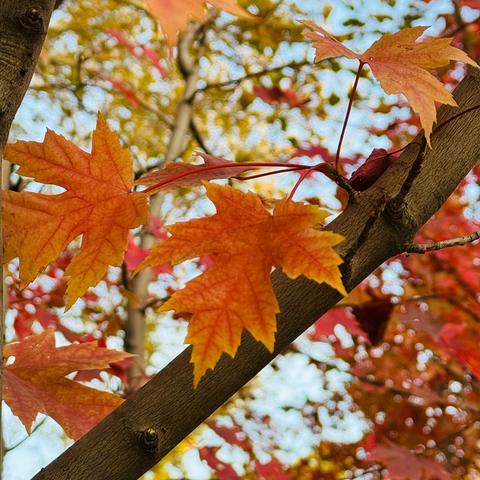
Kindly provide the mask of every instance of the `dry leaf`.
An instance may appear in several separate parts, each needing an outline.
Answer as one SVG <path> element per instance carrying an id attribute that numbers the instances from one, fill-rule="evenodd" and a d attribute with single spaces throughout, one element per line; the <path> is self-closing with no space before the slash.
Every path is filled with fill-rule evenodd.
<path id="1" fill-rule="evenodd" d="M 174 188 L 198 185 L 201 185 L 203 180 L 210 180 L 235 177 L 253 168 L 246 163 L 239 163 L 210 155 L 201 153 L 197 154 L 204 160 L 204 164 L 193 164 L 182 162 L 170 163 L 164 168 L 150 171 L 141 176 L 134 184 L 157 188 L 149 189 L 148 193 L 152 194 L 160 190 Z"/>

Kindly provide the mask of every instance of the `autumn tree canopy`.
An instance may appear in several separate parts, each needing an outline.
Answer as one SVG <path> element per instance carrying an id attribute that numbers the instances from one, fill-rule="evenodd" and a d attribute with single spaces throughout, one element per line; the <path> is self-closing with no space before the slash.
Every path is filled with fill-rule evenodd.
<path id="1" fill-rule="evenodd" d="M 80 441 L 34 478 L 137 477 L 148 470 L 146 478 L 292 479 L 305 478 L 473 479 L 480 476 L 478 451 L 480 358 L 478 354 L 479 283 L 478 140 L 480 136 L 480 34 L 480 4 L 474 0 L 399 2 L 377 0 L 359 8 L 339 2 L 188 0 L 184 5 L 168 0 L 41 1 L 25 8 L 8 1 L 0 9 L 0 45 L 20 45 L 15 53 L 0 48 L 0 112 L 0 140 L 10 134 L 4 153 L 2 219 L 6 287 L 3 398 L 9 408 L 3 420 L 4 478 L 30 478 L 74 440 Z M 35 68 L 35 73 L 11 129 L 10 124 Z"/>

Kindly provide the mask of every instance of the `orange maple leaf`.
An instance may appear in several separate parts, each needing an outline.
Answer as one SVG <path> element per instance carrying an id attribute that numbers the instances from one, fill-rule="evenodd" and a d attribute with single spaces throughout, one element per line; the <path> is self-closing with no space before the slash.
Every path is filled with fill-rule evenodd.
<path id="1" fill-rule="evenodd" d="M 70 277 L 67 290 L 67 309 L 90 287 L 97 284 L 105 274 L 109 265 L 120 266 L 126 249 L 128 230 L 145 223 L 147 216 L 147 198 L 145 194 L 131 191 L 133 184 L 133 165 L 129 153 L 122 148 L 116 134 L 111 131 L 103 117 L 99 114 L 96 130 L 94 131 L 92 153 L 85 152 L 61 136 L 48 130 L 43 143 L 20 141 L 6 147 L 5 156 L 10 162 L 20 164 L 19 174 L 35 178 L 39 182 L 58 185 L 65 188 L 66 192 L 56 195 L 47 195 L 29 192 L 3 192 L 4 209 L 5 261 L 20 257 L 20 280 L 23 288 L 33 280 L 43 268 L 56 259 L 72 240 L 83 234 L 81 249 L 64 272 Z"/>
<path id="2" fill-rule="evenodd" d="M 55 336 L 53 330 L 48 330 L 40 334 L 28 337 L 20 342 L 9 344 L 4 351 L 4 356 L 15 356 L 15 362 L 4 367 L 4 399 L 29 432 L 38 413 L 43 413 L 51 417 L 59 423 L 70 438 L 78 439 L 124 401 L 119 396 L 91 388 L 64 377 L 68 374 L 78 371 L 104 369 L 109 368 L 110 364 L 132 356 L 127 353 L 97 347 L 96 342 L 81 344 L 76 344 L 58 348 L 55 347 Z"/>
<path id="3" fill-rule="evenodd" d="M 305 32 L 305 36 L 314 42 L 316 50 L 316 62 L 332 57 L 343 56 L 368 64 L 385 92 L 389 94 L 404 94 L 414 111 L 419 114 L 420 120 L 425 132 L 425 136 L 429 145 L 433 125 L 436 120 L 436 113 L 435 102 L 457 106 L 452 95 L 429 71 L 449 64 L 452 60 L 464 62 L 478 68 L 477 63 L 461 50 L 451 46 L 452 38 L 429 38 L 420 42 L 416 42 L 427 28 L 423 26 L 408 28 L 393 34 L 385 34 L 368 48 L 363 54 L 357 54 L 343 45 L 329 34 L 326 30 L 310 21 L 301 22 L 312 31 Z"/>
<path id="4" fill-rule="evenodd" d="M 226 11 L 234 15 L 246 18 L 255 18 L 237 5 L 235 0 L 195 0 L 184 0 L 180 2 L 177 0 L 146 0 L 147 5 L 152 15 L 158 22 L 166 38 L 168 46 L 172 47 L 176 45 L 178 34 L 186 29 L 190 20 L 196 20 L 201 21 L 205 19 L 206 15 L 206 2 L 215 7 Z"/>
<path id="5" fill-rule="evenodd" d="M 270 279 L 272 266 L 280 266 L 289 277 L 296 278 L 302 274 L 318 282 L 325 282 L 346 296 L 338 266 L 343 261 L 332 247 L 344 239 L 339 235 L 331 232 L 316 230 L 328 214 L 317 207 L 285 200 L 277 204 L 272 215 L 264 208 L 259 197 L 252 193 L 244 193 L 229 187 L 205 184 L 208 196 L 215 205 L 217 212 L 214 216 L 193 220 L 167 227 L 172 236 L 155 247 L 140 268 L 170 262 L 177 264 L 191 258 L 209 255 L 215 264 L 201 275 L 189 282 L 185 288 L 177 292 L 161 307 L 161 311 L 171 310 L 192 313 L 186 342 L 193 344 L 194 382 L 196 386 L 207 370 L 214 367 L 223 351 L 234 357 L 240 342 L 243 329 L 247 329 L 272 352 L 276 327 L 276 314 L 279 310 Z"/>

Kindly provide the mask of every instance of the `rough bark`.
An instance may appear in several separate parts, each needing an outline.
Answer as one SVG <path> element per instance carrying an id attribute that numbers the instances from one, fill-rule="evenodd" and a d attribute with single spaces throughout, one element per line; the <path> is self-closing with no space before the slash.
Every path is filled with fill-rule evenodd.
<path id="1" fill-rule="evenodd" d="M 224 355 L 214 371 L 206 375 L 197 389 L 193 389 L 193 370 L 189 361 L 192 348 L 187 348 L 153 379 L 131 397 L 118 409 L 35 477 L 38 480 L 136 479 L 154 465 L 266 365 L 317 319 L 340 299 L 340 295 L 327 286 L 316 284 L 303 278 L 291 281 L 277 270 L 272 276 L 282 312 L 278 317 L 278 328 L 275 351 L 270 353 L 249 335 L 245 333 L 239 350 L 234 360 Z M 479 159 L 480 143 L 480 110 L 474 110 L 446 124 L 432 140 L 433 150 L 426 149 L 420 136 L 369 190 L 361 194 L 358 200 L 327 227 L 331 230 L 343 234 L 347 240 L 337 249 L 345 259 L 344 276 L 347 285 L 350 290 L 387 259 L 403 251 L 418 229 L 435 213 Z M 442 107 L 439 118 L 440 122 L 480 102 L 480 75 L 476 72 L 469 75 L 454 92 L 460 108 Z"/>
<path id="2" fill-rule="evenodd" d="M 0 5 L 0 162 L 2 158 L 4 149 L 13 119 L 22 101 L 31 79 L 45 38 L 52 11 L 56 0 L 1 0 Z M 3 351 L 4 333 L 4 292 L 3 269 L 0 267 L 0 351 Z M 0 201 L 0 256 L 0 265 L 3 265 L 3 227 Z M 3 386 L 3 378 L 2 365 L 0 365 L 0 405 Z M 5 184 L 2 173 L 4 169 L 0 167 L 0 185 Z M 0 445 L 0 466 L 2 465 L 3 455 L 2 448 Z M 1 409 L 0 411 L 0 426 L 1 424 Z"/>

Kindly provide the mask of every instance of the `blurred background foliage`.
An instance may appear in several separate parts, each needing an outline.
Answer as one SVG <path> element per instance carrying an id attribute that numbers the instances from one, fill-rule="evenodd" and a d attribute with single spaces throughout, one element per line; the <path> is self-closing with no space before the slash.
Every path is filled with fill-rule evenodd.
<path id="1" fill-rule="evenodd" d="M 355 61 L 339 58 L 313 65 L 313 47 L 304 39 L 299 19 L 313 19 L 355 50 L 362 51 L 383 33 L 415 25 L 432 25 L 429 34 L 453 36 L 455 45 L 480 59 L 480 6 L 474 1 L 344 0 L 247 0 L 239 3 L 258 18 L 253 22 L 212 10 L 205 25 L 194 24 L 173 51 L 167 48 L 158 27 L 141 0 L 65 0 L 55 14 L 33 82 L 12 130 L 12 138 L 41 139 L 47 126 L 88 149 L 97 111 L 101 110 L 134 157 L 136 176 L 175 160 L 198 162 L 194 152 L 203 151 L 239 162 L 290 159 L 312 164 L 332 160 L 356 71 Z M 147 479 L 193 478 L 302 479 L 377 478 L 407 479 L 440 478 L 480 478 L 479 419 L 480 368 L 474 359 L 475 344 L 455 343 L 456 338 L 478 339 L 479 245 L 390 260 L 288 349 L 147 475 Z M 149 225 L 131 235 L 124 268 L 111 270 L 107 278 L 65 315 L 63 310 L 64 270 L 70 259 L 69 251 L 24 292 L 17 289 L 15 264 L 11 268 L 7 338 L 9 342 L 53 325 L 63 341 L 99 340 L 102 346 L 130 348 L 139 334 L 143 344 L 132 349 L 140 355 L 136 365 L 123 364 L 94 378 L 76 378 L 128 395 L 182 350 L 187 320 L 154 311 L 168 296 L 209 264 L 207 258 L 150 274 L 140 286 L 129 277 L 152 243 L 166 237 L 163 225 L 212 212 L 201 187 L 180 189 L 156 195 Z M 349 176 L 375 148 L 395 150 L 413 139 L 419 124 L 402 98 L 385 95 L 366 68 L 361 78 L 343 152 L 343 170 Z M 4 471 L 7 479 L 28 478 L 69 444 L 52 420 L 41 419 L 30 438 L 10 414 L 4 435 L 7 452 Z M 478 172 L 472 172 L 438 215 L 420 232 L 422 240 L 441 240 L 479 229 Z M 344 207 L 345 197 L 332 181 L 315 174 L 303 184 L 298 198 L 326 207 L 334 217 Z M 231 185 L 258 192 L 267 201 L 284 197 L 296 180 L 296 174 L 243 181 L 231 179 Z M 185 102 L 192 106 L 178 152 L 171 149 L 179 124 L 179 113 Z M 12 168 L 11 188 L 55 192 L 55 188 L 20 178 Z M 465 74 L 464 66 L 452 65 L 438 73 L 452 89 Z M 140 313 L 142 325 L 132 322 L 132 312 Z M 32 466 L 20 465 L 25 455 L 31 456 Z"/>

